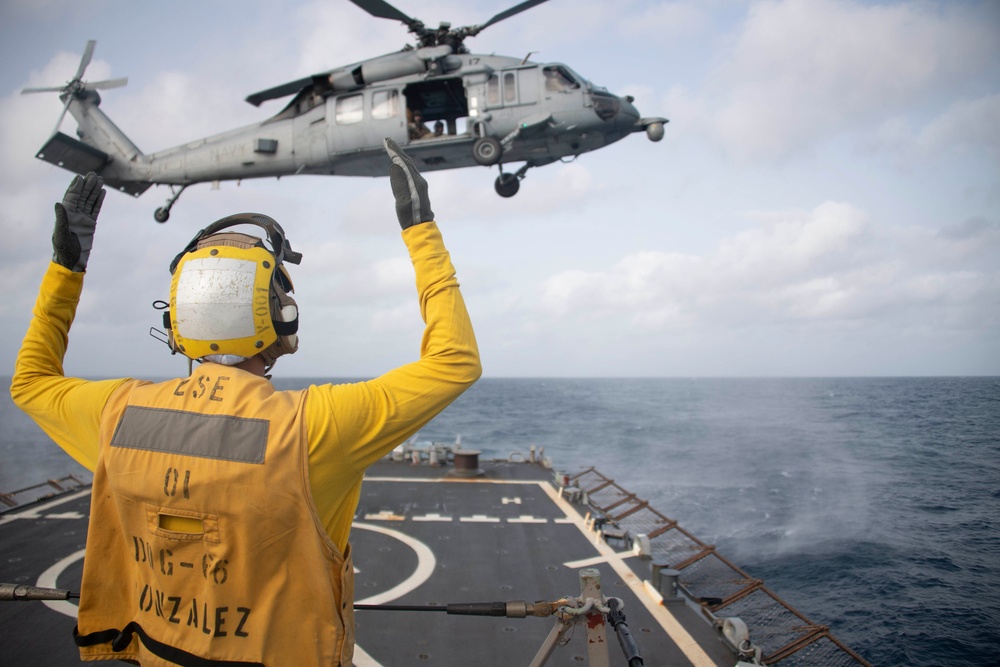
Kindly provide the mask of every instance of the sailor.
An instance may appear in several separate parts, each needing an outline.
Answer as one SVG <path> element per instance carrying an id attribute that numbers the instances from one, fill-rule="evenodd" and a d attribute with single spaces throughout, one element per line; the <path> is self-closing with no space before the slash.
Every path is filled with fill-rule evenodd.
<path id="1" fill-rule="evenodd" d="M 418 140 L 427 137 L 430 133 L 423 121 L 422 111 L 416 109 L 412 111 L 412 119 L 409 125 L 409 140 Z"/>
<path id="2" fill-rule="evenodd" d="M 299 263 L 279 224 L 265 215 L 240 213 L 204 228 L 173 262 L 169 318 L 171 347 L 200 363 L 189 376 L 156 383 L 132 379 L 93 381 L 63 377 L 62 365 L 105 192 L 98 176 L 75 177 L 56 211 L 54 249 L 16 365 L 11 390 L 14 401 L 68 454 L 95 473 L 78 623 L 74 636 L 84 660 L 124 660 L 146 665 L 351 665 L 354 647 L 353 567 L 348 539 L 365 469 L 412 435 L 476 381 L 481 372 L 477 346 L 453 267 L 430 207 L 426 182 L 396 143 L 386 139 L 390 181 L 403 238 L 414 266 L 420 309 L 426 325 L 419 359 L 366 382 L 277 392 L 265 374 L 279 357 L 296 352 L 298 311 L 284 262 Z M 270 248 L 259 237 L 228 231 L 235 223 L 259 226 Z"/>

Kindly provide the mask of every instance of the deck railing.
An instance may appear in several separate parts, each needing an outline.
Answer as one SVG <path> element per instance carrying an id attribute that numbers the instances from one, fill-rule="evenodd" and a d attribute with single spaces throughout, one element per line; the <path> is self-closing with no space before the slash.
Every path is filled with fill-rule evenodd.
<path id="1" fill-rule="evenodd" d="M 0 514 L 22 507 L 28 504 L 84 488 L 92 483 L 92 479 L 89 473 L 78 473 L 48 480 L 44 482 L 9 492 L 0 492 Z"/>
<path id="2" fill-rule="evenodd" d="M 779 664 L 785 667 L 812 665 L 848 666 L 861 664 L 870 667 L 869 663 L 833 636 L 827 626 L 816 624 L 768 589 L 761 580 L 754 578 L 717 552 L 713 545 L 706 544 L 642 500 L 593 468 L 569 476 L 569 481 L 583 492 L 588 503 L 607 522 L 611 522 L 634 539 L 641 534 L 648 538 L 651 558 L 655 561 L 668 563 L 670 568 L 679 572 L 679 583 L 693 600 L 697 601 L 715 618 L 738 617 L 750 629 L 750 640 L 762 649 L 762 663 L 769 665 Z"/>

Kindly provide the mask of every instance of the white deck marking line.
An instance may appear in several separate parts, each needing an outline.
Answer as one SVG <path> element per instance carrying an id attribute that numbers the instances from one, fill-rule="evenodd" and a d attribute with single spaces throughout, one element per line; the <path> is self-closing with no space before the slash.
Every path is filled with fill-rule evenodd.
<path id="1" fill-rule="evenodd" d="M 364 515 L 364 520 L 389 521 L 405 521 L 405 516 L 395 514 L 389 510 L 383 510 L 377 513 L 371 513 Z"/>
<path id="2" fill-rule="evenodd" d="M 629 586 L 638 599 L 661 625 L 677 646 L 692 663 L 696 667 L 715 667 L 715 663 L 666 607 L 656 603 L 644 591 L 643 583 L 616 552 L 602 540 L 593 545 L 619 576 L 625 584 Z M 586 528 L 584 521 L 568 502 L 563 498 L 547 482 L 537 482 L 543 491 L 558 505 L 588 539 L 593 533 Z"/>
<path id="3" fill-rule="evenodd" d="M 355 522 L 352 527 L 383 534 L 396 539 L 407 545 L 416 553 L 418 560 L 416 569 L 406 580 L 385 592 L 371 596 L 362 600 L 356 600 L 354 604 L 367 604 L 371 605 L 388 603 L 414 590 L 428 580 L 432 575 L 436 566 L 436 559 L 431 549 L 425 544 L 417 539 L 398 531 L 378 526 Z"/>
<path id="4" fill-rule="evenodd" d="M 430 513 L 420 516 L 413 516 L 412 521 L 431 522 L 450 522 L 454 519 L 449 516 L 443 516 L 438 513 Z"/>
<path id="5" fill-rule="evenodd" d="M 52 565 L 39 575 L 36 585 L 45 588 L 57 588 L 58 575 L 70 565 L 84 557 L 85 549 L 80 549 Z M 78 606 L 66 600 L 44 600 L 43 604 L 53 610 L 75 619 L 78 615 Z"/>
<path id="6" fill-rule="evenodd" d="M 521 515 L 517 518 L 509 518 L 506 520 L 510 523 L 531 524 L 544 524 L 548 523 L 548 519 L 544 518 L 537 518 L 531 515 Z"/>
<path id="7" fill-rule="evenodd" d="M 32 519 L 43 518 L 41 512 L 51 508 L 87 495 L 91 493 L 91 489 L 86 489 L 38 506 L 26 511 L 13 514 L 7 515 L 0 519 L 0 526 L 19 519 Z M 79 518 L 84 518 L 82 514 Z"/>
<path id="8" fill-rule="evenodd" d="M 498 480 L 478 478 L 463 479 L 461 478 L 419 478 L 397 477 L 370 477 L 366 476 L 363 481 L 384 482 L 423 483 L 439 483 L 446 482 L 450 483 L 487 484 L 500 485 L 504 484 L 515 485 L 538 485 L 545 482 L 534 480 Z"/>
<path id="9" fill-rule="evenodd" d="M 485 515 L 481 514 L 477 514 L 470 517 L 461 517 L 459 522 L 473 522 L 492 523 L 496 523 L 500 522 L 500 518 L 496 517 L 492 517 Z"/>
<path id="10" fill-rule="evenodd" d="M 573 561 L 564 562 L 563 566 L 573 569 L 578 569 L 608 562 L 608 557 L 601 555 L 595 557 Z M 623 560 L 634 556 L 634 552 L 629 551 L 625 552 L 617 552 L 615 555 Z"/>
<path id="11" fill-rule="evenodd" d="M 354 667 L 383 667 L 382 664 L 373 659 L 363 648 L 356 644 L 354 648 L 353 662 Z"/>
<path id="12" fill-rule="evenodd" d="M 418 560 L 417 566 L 413 574 L 400 584 L 385 592 L 371 596 L 362 600 L 356 600 L 354 604 L 384 604 L 395 600 L 420 586 L 432 576 L 436 566 L 436 559 L 432 551 L 427 545 L 413 537 L 404 534 L 398 531 L 378 526 L 354 522 L 352 528 L 358 528 L 383 534 L 395 538 L 410 547 L 416 553 Z M 380 663 L 370 656 L 361 646 L 356 643 L 354 651 L 353 664 L 357 667 L 384 667 Z"/>
<path id="13" fill-rule="evenodd" d="M 507 505 L 505 504 L 513 503 L 518 505 L 522 504 L 521 497 L 516 497 L 512 498 L 502 497 L 502 504 Z"/>
<path id="14" fill-rule="evenodd" d="M 567 517 L 562 517 L 564 518 L 558 518 L 554 520 L 554 523 L 559 524 L 574 524 L 575 522 L 571 519 Z"/>

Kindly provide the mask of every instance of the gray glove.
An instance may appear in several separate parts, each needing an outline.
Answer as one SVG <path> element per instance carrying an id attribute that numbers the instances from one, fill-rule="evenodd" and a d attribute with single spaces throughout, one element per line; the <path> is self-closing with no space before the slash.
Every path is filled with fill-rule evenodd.
<path id="1" fill-rule="evenodd" d="M 93 243 L 93 238 L 97 219 L 106 193 L 103 188 L 103 180 L 92 171 L 84 177 L 75 176 L 65 194 L 62 203 L 55 203 L 55 226 L 52 238 L 54 251 L 53 258 L 54 262 L 75 272 L 85 271 Z"/>
<path id="2" fill-rule="evenodd" d="M 396 210 L 401 229 L 406 229 L 417 224 L 433 221 L 434 215 L 430 207 L 426 181 L 420 174 L 409 156 L 391 139 L 386 138 L 383 143 L 391 161 L 389 169 L 390 185 L 396 201 Z"/>

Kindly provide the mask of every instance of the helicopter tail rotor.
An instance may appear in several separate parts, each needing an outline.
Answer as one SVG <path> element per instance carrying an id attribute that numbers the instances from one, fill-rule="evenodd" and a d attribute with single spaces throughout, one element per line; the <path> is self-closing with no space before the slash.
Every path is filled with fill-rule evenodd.
<path id="1" fill-rule="evenodd" d="M 91 91 L 111 89 L 125 86 L 128 81 L 126 77 L 92 82 L 88 82 L 81 80 L 91 61 L 96 44 L 96 40 L 88 40 L 85 49 L 74 77 L 63 86 L 59 87 L 31 87 L 22 89 L 20 94 L 27 94 L 53 92 L 59 93 L 65 97 L 65 103 L 55 128 L 57 133 L 73 98 Z"/>

